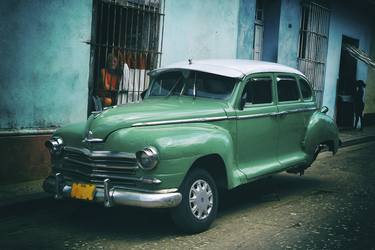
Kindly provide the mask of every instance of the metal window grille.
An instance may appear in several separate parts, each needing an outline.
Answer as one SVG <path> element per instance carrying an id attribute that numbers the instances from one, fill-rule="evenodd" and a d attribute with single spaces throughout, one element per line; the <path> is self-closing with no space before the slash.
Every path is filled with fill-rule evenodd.
<path id="1" fill-rule="evenodd" d="M 156 67 L 160 66 L 162 50 L 164 18 L 164 0 L 94 0 L 93 19 L 93 25 L 91 47 L 92 61 L 91 65 L 90 94 L 93 98 L 94 107 L 91 109 L 100 109 L 101 106 L 107 106 L 132 102 L 140 101 L 140 94 L 149 86 L 149 79 L 148 72 Z M 112 103 L 106 103 L 105 98 L 110 98 Z M 110 83 L 109 88 L 105 87 L 105 83 Z M 117 60 L 117 64 L 112 62 Z"/>
<path id="2" fill-rule="evenodd" d="M 263 0 L 257 0 L 256 3 L 256 7 L 254 31 L 253 52 L 253 59 L 256 60 L 261 60 L 262 58 L 263 43 L 264 23 L 264 7 Z"/>
<path id="3" fill-rule="evenodd" d="M 329 25 L 330 13 L 329 9 L 314 2 L 310 1 L 302 2 L 302 13 L 300 33 L 298 59 L 298 68 L 305 74 L 312 84 L 316 95 L 317 104 L 321 107 L 323 99 L 325 70 L 328 45 Z"/>

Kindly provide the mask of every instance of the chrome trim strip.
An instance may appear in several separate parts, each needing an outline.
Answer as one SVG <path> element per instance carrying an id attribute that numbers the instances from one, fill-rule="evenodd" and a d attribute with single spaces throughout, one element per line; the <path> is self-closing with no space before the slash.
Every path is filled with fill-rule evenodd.
<path id="1" fill-rule="evenodd" d="M 286 111 L 275 112 L 262 114 L 253 114 L 249 115 L 237 116 L 237 120 L 247 119 L 265 117 L 280 116 L 293 113 L 305 112 L 310 111 L 314 111 L 318 109 L 314 107 L 315 108 L 305 108 L 297 109 Z"/>
<path id="2" fill-rule="evenodd" d="M 139 168 L 136 164 L 136 162 L 134 166 L 127 166 L 113 165 L 100 163 L 90 162 L 86 162 L 74 159 L 68 157 L 64 157 L 63 159 L 70 162 L 74 163 L 91 167 L 104 168 L 114 169 L 129 170 L 135 170 Z"/>
<path id="3" fill-rule="evenodd" d="M 123 152 L 103 151 L 92 151 L 86 148 L 79 148 L 67 146 L 66 146 L 62 149 L 64 150 L 77 153 L 81 153 L 89 157 L 98 157 L 98 158 L 102 157 L 121 158 L 126 158 L 136 160 L 136 157 L 134 153 Z"/>
<path id="4" fill-rule="evenodd" d="M 128 187 L 124 187 L 117 185 L 113 187 L 115 188 L 123 190 L 136 192 L 149 193 L 157 193 L 161 194 L 177 192 L 179 190 L 176 188 L 167 189 L 153 190 L 149 190 L 138 188 Z"/>
<path id="5" fill-rule="evenodd" d="M 90 138 L 85 138 L 81 141 L 83 142 L 94 143 L 99 143 L 104 142 L 104 139 L 97 138 L 93 138 L 89 139 Z"/>
<path id="6" fill-rule="evenodd" d="M 143 182 L 143 178 L 132 177 L 124 176 L 120 176 L 108 174 L 101 174 L 91 173 L 87 173 L 78 169 L 69 168 L 63 167 L 55 167 L 56 172 L 57 171 L 74 174 L 78 174 L 83 176 L 86 177 L 92 181 L 92 178 L 109 178 L 119 180 L 128 181 L 132 181 Z M 69 174 L 65 174 L 69 177 L 71 176 Z"/>
<path id="7" fill-rule="evenodd" d="M 86 173 L 82 171 L 77 169 L 56 167 L 55 169 L 56 171 L 67 172 L 75 174 L 78 174 L 86 177 L 91 180 L 90 181 L 94 182 L 92 178 L 102 178 L 115 180 L 130 181 L 141 182 L 145 184 L 160 184 L 162 181 L 156 178 L 141 177 L 137 177 L 119 176 L 111 174 L 104 174 L 90 173 Z M 67 176 L 69 176 L 68 173 Z"/>
<path id="8" fill-rule="evenodd" d="M 257 114 L 238 116 L 233 116 L 229 117 L 223 116 L 216 117 L 200 118 L 185 119 L 175 120 L 162 121 L 148 122 L 138 123 L 132 124 L 132 127 L 149 126 L 162 125 L 166 125 L 184 123 L 206 122 L 215 121 L 230 120 L 235 119 L 239 120 L 244 119 L 257 118 L 271 116 L 275 116 L 282 115 L 290 113 L 296 113 L 301 112 L 314 111 L 318 109 L 314 107 L 315 108 L 304 108 L 292 110 L 288 111 L 274 112 L 263 114 Z"/>
<path id="9" fill-rule="evenodd" d="M 287 111 L 281 111 L 279 112 L 278 113 L 279 116 L 285 115 L 292 112 Z"/>
<path id="10" fill-rule="evenodd" d="M 132 124 L 132 127 L 146 126 L 163 125 L 175 124 L 182 123 L 187 123 L 204 122 L 215 121 L 228 120 L 228 117 L 226 116 L 220 116 L 218 117 L 197 118 L 188 119 L 172 120 L 162 121 L 148 122 L 138 123 Z"/>
<path id="11" fill-rule="evenodd" d="M 259 114 L 255 114 L 247 115 L 237 116 L 236 120 L 249 119 L 255 118 L 268 117 L 276 116 L 279 114 L 276 112 L 273 112 L 269 113 Z"/>
<path id="12" fill-rule="evenodd" d="M 303 108 L 291 110 L 286 111 L 282 111 L 288 113 L 286 114 L 293 113 L 297 113 L 301 112 L 314 111 L 318 110 L 318 109 L 314 107 L 312 108 Z"/>

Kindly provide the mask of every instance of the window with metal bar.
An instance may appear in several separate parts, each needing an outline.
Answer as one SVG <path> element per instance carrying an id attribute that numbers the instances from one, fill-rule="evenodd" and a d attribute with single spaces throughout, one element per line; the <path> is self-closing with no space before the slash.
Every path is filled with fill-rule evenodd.
<path id="1" fill-rule="evenodd" d="M 255 18 L 254 31 L 253 52 L 253 59 L 256 60 L 262 60 L 263 41 L 264 25 L 264 5 L 263 0 L 257 0 L 256 3 L 256 9 Z"/>
<path id="2" fill-rule="evenodd" d="M 92 97 L 93 103 L 92 110 L 97 110 L 104 106 L 109 106 L 139 101 L 140 95 L 149 86 L 149 79 L 148 72 L 160 65 L 161 56 L 164 16 L 164 0 L 94 0 L 93 21 L 93 31 L 91 43 L 92 58 L 90 88 L 90 100 Z"/>
<path id="3" fill-rule="evenodd" d="M 320 107 L 322 105 L 322 101 L 324 89 L 324 85 L 325 69 L 328 45 L 329 25 L 330 13 L 329 9 L 313 1 L 304 1 L 302 4 L 302 10 L 299 41 L 298 62 L 298 69 L 303 72 L 312 84 L 316 97 L 317 103 Z"/>

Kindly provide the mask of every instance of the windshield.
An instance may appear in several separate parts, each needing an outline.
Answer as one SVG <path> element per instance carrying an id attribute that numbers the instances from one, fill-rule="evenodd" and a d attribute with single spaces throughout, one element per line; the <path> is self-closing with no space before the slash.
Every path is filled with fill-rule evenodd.
<path id="1" fill-rule="evenodd" d="M 180 70 L 178 71 L 171 71 L 158 74 L 153 80 L 149 95 L 150 96 L 169 96 L 173 95 L 182 96 L 191 96 L 208 98 L 219 99 L 227 99 L 231 95 L 237 79 L 203 72 L 187 70 Z"/>

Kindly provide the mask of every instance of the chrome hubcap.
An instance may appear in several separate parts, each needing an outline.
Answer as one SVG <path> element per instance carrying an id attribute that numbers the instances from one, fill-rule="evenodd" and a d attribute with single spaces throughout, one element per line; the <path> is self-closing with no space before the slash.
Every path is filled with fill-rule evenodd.
<path id="1" fill-rule="evenodd" d="M 189 200 L 190 208 L 192 213 L 197 219 L 202 220 L 208 217 L 212 210 L 213 204 L 213 194 L 211 188 L 207 182 L 201 179 L 194 182 L 190 189 L 189 196 Z"/>

